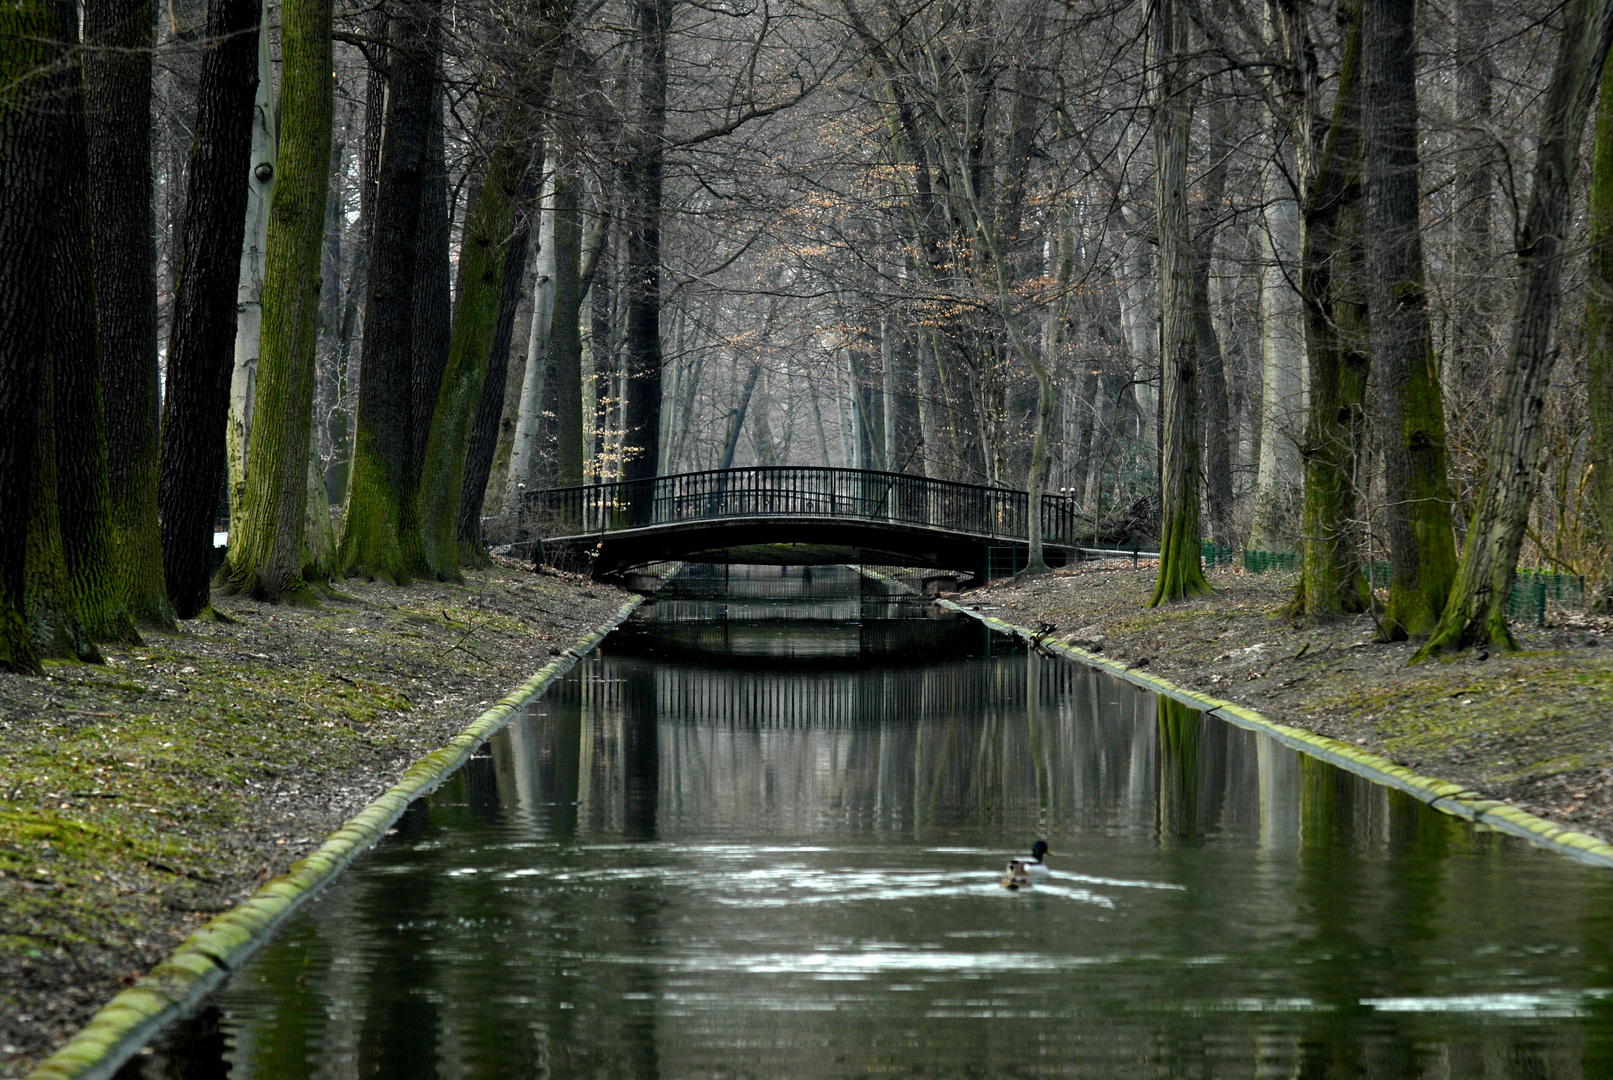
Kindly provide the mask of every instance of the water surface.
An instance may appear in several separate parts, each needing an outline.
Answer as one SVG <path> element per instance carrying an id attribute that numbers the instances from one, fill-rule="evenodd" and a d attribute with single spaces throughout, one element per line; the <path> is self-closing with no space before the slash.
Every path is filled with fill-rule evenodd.
<path id="1" fill-rule="evenodd" d="M 1613 876 L 1443 816 L 1401 795 L 1078 666 L 1033 655 L 965 619 L 939 619 L 843 570 L 736 570 L 689 574 L 604 644 L 300 914 L 174 1038 L 130 1067 L 129 1076 L 486 1078 L 966 1076 L 973 1077 L 1572 1077 L 1613 1075 Z M 1040 835 L 1051 843 L 1053 875 L 1027 892 L 999 888 L 1004 861 Z"/>

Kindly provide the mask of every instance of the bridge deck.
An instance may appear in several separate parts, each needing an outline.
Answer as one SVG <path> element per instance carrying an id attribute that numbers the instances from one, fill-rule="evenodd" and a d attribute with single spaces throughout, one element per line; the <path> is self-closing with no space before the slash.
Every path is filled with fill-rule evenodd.
<path id="1" fill-rule="evenodd" d="M 825 562 L 865 556 L 864 561 L 978 570 L 984 552 L 993 547 L 1024 548 L 1029 538 L 1029 498 L 1026 492 L 901 474 L 848 469 L 781 466 L 708 471 L 539 492 L 529 498 L 529 511 L 536 517 L 547 551 L 591 554 L 596 569 L 605 572 L 670 557 L 711 561 L 762 561 L 754 549 L 786 545 L 766 561 Z M 1092 540 L 1090 523 L 1067 496 L 1042 496 L 1042 535 L 1050 549 L 1075 548 Z"/>

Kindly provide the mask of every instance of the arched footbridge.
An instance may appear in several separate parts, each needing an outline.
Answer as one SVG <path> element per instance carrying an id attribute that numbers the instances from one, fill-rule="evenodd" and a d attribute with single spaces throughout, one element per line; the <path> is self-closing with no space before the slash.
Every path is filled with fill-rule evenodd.
<path id="1" fill-rule="evenodd" d="M 1028 495 L 1024 491 L 931 479 L 912 475 L 851 469 L 783 466 L 716 470 L 537 492 L 528 497 L 528 509 L 549 561 L 589 568 L 598 577 L 661 561 L 811 565 L 851 563 L 926 567 L 994 576 L 1024 565 L 1028 546 Z M 1043 496 L 1043 534 L 1047 561 L 1056 566 L 1079 556 L 1081 543 L 1092 543 L 1091 525 L 1068 497 Z"/>

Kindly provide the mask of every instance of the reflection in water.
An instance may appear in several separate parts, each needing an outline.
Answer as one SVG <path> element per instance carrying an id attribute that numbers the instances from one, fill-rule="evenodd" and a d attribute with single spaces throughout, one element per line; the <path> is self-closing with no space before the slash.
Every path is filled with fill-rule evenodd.
<path id="1" fill-rule="evenodd" d="M 641 1077 L 914 1075 L 1131 1077 L 1594 1077 L 1613 1068 L 1613 893 L 1608 876 L 1431 812 L 1414 800 L 1074 665 L 1026 654 L 967 620 L 934 620 L 844 572 L 767 570 L 729 577 L 725 599 L 683 580 L 505 732 L 299 917 L 185 1029 L 125 1072 L 144 1077 Z M 1040 835 L 1051 841 L 1053 877 L 1020 894 L 997 887 L 1004 861 Z"/>

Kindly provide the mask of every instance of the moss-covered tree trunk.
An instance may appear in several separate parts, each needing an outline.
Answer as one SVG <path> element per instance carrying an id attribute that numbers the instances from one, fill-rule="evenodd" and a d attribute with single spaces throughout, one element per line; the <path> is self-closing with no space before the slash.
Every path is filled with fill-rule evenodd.
<path id="1" fill-rule="evenodd" d="M 0 426 L 0 505 L 8 509 L 0 515 L 0 670 L 39 674 L 41 669 L 26 621 L 24 593 L 31 514 L 17 509 L 31 507 L 47 325 L 38 315 L 47 303 L 48 280 L 38 269 L 49 255 L 51 201 L 57 160 L 50 137 L 55 102 L 34 75 L 55 60 L 54 29 L 46 0 L 24 0 L 0 6 L 0 37 L 7 43 L 0 50 L 0 416 L 7 418 Z"/>
<path id="2" fill-rule="evenodd" d="M 83 617 L 85 597 L 69 566 L 64 517 L 70 520 L 83 508 L 63 505 L 83 497 L 61 435 L 73 434 L 62 404 L 63 395 L 74 398 L 75 367 L 99 364 L 94 340 L 92 243 L 88 218 L 88 158 L 75 6 L 68 0 L 49 0 L 48 38 L 56 47 L 51 64 L 42 72 L 27 73 L 36 83 L 30 89 L 46 98 L 50 121 L 43 135 L 55 158 L 41 212 L 46 224 L 46 242 L 32 270 L 45 280 L 46 290 L 39 308 L 26 315 L 43 323 L 32 479 L 27 507 L 27 558 L 24 590 L 25 610 L 34 649 L 39 656 L 101 661 Z M 91 439 L 104 439 L 98 414 L 92 420 Z M 79 519 L 72 523 L 81 530 L 87 523 Z M 64 465 L 70 472 L 63 483 Z"/>
<path id="3" fill-rule="evenodd" d="M 1613 537 L 1613 68 L 1605 69 L 1596 114 L 1594 151 L 1589 189 L 1588 237 L 1590 245 L 1585 320 L 1588 414 L 1592 488 L 1605 537 Z M 1613 577 L 1609 579 L 1595 605 L 1602 613 L 1613 611 Z"/>
<path id="4" fill-rule="evenodd" d="M 282 11 L 282 71 L 278 157 L 266 246 L 262 343 L 249 446 L 250 466 L 243 505 L 232 525 L 230 552 L 219 577 L 226 590 L 274 602 L 306 595 L 302 573 L 311 415 L 321 282 L 320 272 L 332 131 L 332 0 L 284 0 Z"/>
<path id="5" fill-rule="evenodd" d="M 152 14 L 150 0 L 89 0 L 84 7 L 86 93 L 97 106 L 88 112 L 91 205 L 96 263 L 96 314 L 99 333 L 101 392 L 105 420 L 114 548 L 123 604 L 138 624 L 173 630 L 175 614 L 166 592 L 158 516 L 158 374 L 155 321 L 157 304 L 153 234 L 150 111 L 152 75 Z"/>
<path id="6" fill-rule="evenodd" d="M 1447 476 L 1444 409 L 1429 321 L 1421 242 L 1414 0 L 1363 0 L 1362 117 L 1366 194 L 1364 229 L 1373 371 L 1377 385 L 1388 538 L 1392 567 L 1383 631 L 1391 640 L 1431 633 L 1448 596 L 1456 566 L 1451 498 Z"/>
<path id="7" fill-rule="evenodd" d="M 77 353 L 88 347 L 95 364 L 92 320 L 89 343 L 83 341 L 84 322 L 75 316 L 75 301 L 90 304 L 93 318 L 93 295 L 74 296 L 75 291 L 92 286 L 91 250 L 86 218 L 87 189 L 87 148 L 74 6 L 67 0 L 48 0 L 47 38 L 57 46 L 45 73 L 28 72 L 23 79 L 36 82 L 29 89 L 43 97 L 50 118 L 42 136 L 55 158 L 40 213 L 45 222 L 45 242 L 32 269 L 47 285 L 38 308 L 25 316 L 44 323 L 40 344 L 39 391 L 31 481 L 27 509 L 27 555 L 24 594 L 25 611 L 34 650 L 39 656 L 73 658 L 92 663 L 102 660 L 80 615 L 80 598 L 68 566 L 62 518 L 60 434 L 60 395 L 71 377 L 58 370 L 83 362 Z"/>
<path id="8" fill-rule="evenodd" d="M 1162 330 L 1163 443 L 1160 560 L 1156 584 L 1149 606 L 1210 593 L 1202 568 L 1201 541 L 1198 411 L 1197 342 L 1193 300 L 1193 247 L 1189 227 L 1187 192 L 1187 153 L 1192 107 L 1185 76 L 1188 26 L 1185 5 L 1178 0 L 1155 0 L 1151 14 L 1151 40 L 1154 68 L 1150 90 L 1155 152 L 1155 187 L 1159 243 L 1159 289 Z"/>
<path id="9" fill-rule="evenodd" d="M 420 521 L 427 561 L 438 578 L 457 579 L 460 565 L 459 515 L 469 441 L 495 347 L 508 253 L 523 177 L 529 158 L 525 122 L 513 113 L 505 118 L 504 131 L 488 162 L 486 173 L 467 210 L 465 238 L 461 248 L 451 350 L 429 432 L 419 490 Z"/>
<path id="10" fill-rule="evenodd" d="M 1563 10 L 1563 29 L 1551 79 L 1543 102 L 1532 187 L 1517 254 L 1517 287 L 1510 348 L 1491 427 L 1491 444 L 1481 493 L 1467 533 L 1461 564 L 1436 630 L 1416 658 L 1438 650 L 1470 647 L 1484 642 L 1504 649 L 1517 647 L 1506 622 L 1506 612 L 1538 473 L 1542 413 L 1555 358 L 1564 266 L 1567 260 L 1579 144 L 1613 36 L 1613 0 L 1570 0 Z"/>
<path id="11" fill-rule="evenodd" d="M 78 614 L 66 564 L 58 492 L 58 459 L 55 451 L 57 419 L 56 389 L 51 352 L 47 343 L 42 350 L 39 394 L 36 407 L 37 420 L 27 514 L 26 559 L 24 607 L 33 653 L 39 657 L 76 659 L 98 664 L 102 659 Z"/>
<path id="12" fill-rule="evenodd" d="M 536 195 L 536 185 L 532 182 L 536 169 L 529 168 L 520 196 L 523 209 L 505 252 L 498 313 L 489 360 L 471 425 L 464 462 L 457 527 L 460 565 L 479 567 L 490 565 L 481 528 L 483 505 L 498 443 L 500 419 L 503 411 L 513 334 L 529 246 L 532 204 Z"/>
<path id="13" fill-rule="evenodd" d="M 1303 452 L 1306 478 L 1303 523 L 1303 568 L 1292 611 L 1321 620 L 1366 610 L 1371 600 L 1362 570 L 1356 506 L 1356 483 L 1366 438 L 1365 399 L 1370 360 L 1361 231 L 1361 163 L 1360 86 L 1361 10 L 1358 1 L 1341 10 L 1347 30 L 1332 118 L 1304 208 L 1305 236 L 1301 272 L 1310 384 L 1310 406 Z"/>
<path id="14" fill-rule="evenodd" d="M 242 261 L 254 104 L 258 83 L 259 0 L 210 0 L 208 11 L 208 43 L 203 52 L 194 143 L 191 156 L 177 290 L 171 323 L 165 391 L 159 489 L 166 579 L 171 600 L 181 618 L 192 618 L 209 607 L 212 542 L 219 478 L 226 468 L 225 438 L 236 344 L 237 278 Z"/>
<path id="15" fill-rule="evenodd" d="M 56 183 L 52 256 L 42 269 L 51 276 L 49 363 L 57 417 L 54 445 L 57 473 L 57 498 L 69 603 L 92 639 L 99 641 L 139 641 L 125 603 L 115 549 L 100 378 L 100 359 L 96 316 L 95 265 L 90 196 L 90 167 L 81 49 L 71 47 L 52 79 L 59 85 L 57 131 L 53 141 L 61 163 Z M 59 0 L 53 7 L 57 16 L 57 40 L 77 44 L 79 32 L 78 7 L 70 0 Z"/>
<path id="16" fill-rule="evenodd" d="M 262 304 L 269 211 L 277 161 L 273 74 L 269 50 L 268 9 L 265 5 L 260 22 L 258 52 L 258 86 L 255 94 L 249 167 L 245 176 L 247 207 L 237 286 L 237 326 L 226 435 L 229 504 L 235 512 L 244 505 L 250 432 L 262 338 Z"/>
<path id="17" fill-rule="evenodd" d="M 390 70 L 370 254 L 351 475 L 339 563 L 343 573 L 400 583 L 432 572 L 422 544 L 414 460 L 413 416 L 414 304 L 422 198 L 429 175 L 429 111 L 435 84 L 436 4 L 409 8 L 393 20 Z"/>

